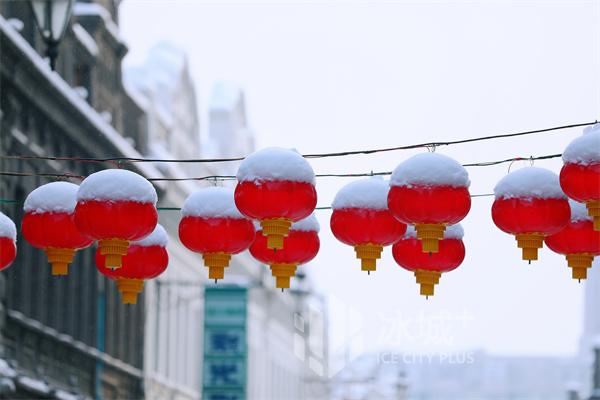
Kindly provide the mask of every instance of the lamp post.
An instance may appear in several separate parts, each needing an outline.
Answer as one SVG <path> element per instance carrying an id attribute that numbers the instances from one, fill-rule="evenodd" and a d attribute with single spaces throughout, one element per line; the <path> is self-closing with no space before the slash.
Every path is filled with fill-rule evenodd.
<path id="1" fill-rule="evenodd" d="M 58 55 L 58 46 L 64 34 L 70 18 L 73 6 L 73 0 L 30 0 L 30 4 L 35 17 L 36 23 L 40 33 L 46 45 L 46 53 L 49 58 L 51 70 L 55 69 L 56 58 Z"/>

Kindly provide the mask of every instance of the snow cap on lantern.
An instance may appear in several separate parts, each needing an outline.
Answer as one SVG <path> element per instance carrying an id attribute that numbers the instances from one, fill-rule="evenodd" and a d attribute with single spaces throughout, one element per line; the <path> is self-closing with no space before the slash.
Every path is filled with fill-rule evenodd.
<path id="1" fill-rule="evenodd" d="M 269 248 L 280 249 L 284 247 L 284 239 L 293 223 L 309 216 L 316 206 L 317 198 L 315 187 L 315 175 L 309 163 L 295 150 L 273 147 L 259 150 L 248 156 L 242 161 L 237 174 L 238 183 L 235 190 L 235 201 L 238 208 L 243 214 L 250 218 L 259 220 L 263 231 L 267 238 Z"/>
<path id="2" fill-rule="evenodd" d="M 396 262 L 402 267 L 414 273 L 417 282 L 420 286 L 420 294 L 428 297 L 434 295 L 434 289 L 436 284 L 438 284 L 442 273 L 451 271 L 457 268 L 463 262 L 465 255 L 465 248 L 462 240 L 464 233 L 462 226 L 458 224 L 446 226 L 443 239 L 438 242 L 439 247 L 438 252 L 430 254 L 424 253 L 421 248 L 421 243 L 417 237 L 417 233 L 414 227 L 409 225 L 404 236 L 399 241 L 395 243 L 392 249 L 393 256 Z"/>
<path id="3" fill-rule="evenodd" d="M 574 200 L 586 204 L 589 215 L 593 217 L 594 230 L 600 230 L 600 124 L 596 124 L 585 129 L 584 134 L 573 140 L 564 151 L 562 156 L 564 164 L 560 173 L 560 183 L 565 194 Z"/>
<path id="4" fill-rule="evenodd" d="M 68 275 L 68 266 L 72 261 L 76 251 L 88 247 L 94 241 L 80 232 L 74 221 L 74 212 L 77 201 L 76 197 L 79 186 L 68 182 L 53 182 L 41 186 L 32 191 L 26 198 L 23 208 L 25 212 L 22 221 L 22 232 L 25 239 L 33 246 L 44 250 L 48 260 L 52 267 L 52 275 Z"/>
<path id="5" fill-rule="evenodd" d="M 343 243 L 353 246 L 355 250 L 357 258 L 361 260 L 361 270 L 369 272 L 376 270 L 376 261 L 380 258 L 384 246 L 391 245 L 399 239 L 406 229 L 406 225 L 399 221 L 389 212 L 387 199 L 389 190 L 389 185 L 385 180 L 379 177 L 373 177 L 355 181 L 344 186 L 336 195 L 332 204 L 332 213 L 330 223 L 331 229 L 335 237 Z"/>
<path id="6" fill-rule="evenodd" d="M 204 262 L 209 270 L 209 278 L 215 280 L 224 278 L 224 270 L 229 265 L 232 254 L 237 254 L 247 249 L 254 239 L 254 228 L 253 223 L 239 212 L 234 201 L 234 194 L 232 189 L 223 187 L 207 187 L 196 191 L 187 198 L 182 208 L 182 219 L 179 226 L 179 238 L 188 249 L 202 254 Z"/>
<path id="7" fill-rule="evenodd" d="M 267 239 L 262 233 L 259 227 L 254 241 L 250 248 L 250 252 L 255 259 L 269 265 L 272 273 L 276 280 L 276 287 L 282 289 L 289 288 L 291 279 L 295 275 L 298 265 L 307 263 L 315 257 L 319 251 L 320 245 L 318 234 L 320 227 L 315 215 L 311 214 L 310 216 L 291 225 L 286 241 L 286 245 L 283 249 L 277 250 L 268 248 L 267 243 Z"/>
<path id="8" fill-rule="evenodd" d="M 129 242 L 142 239 L 153 231 L 157 223 L 158 217 L 156 209 L 157 195 L 156 191 L 150 182 L 143 177 L 131 171 L 120 169 L 108 169 L 89 175 L 81 184 L 77 193 L 77 204 L 75 210 L 75 223 L 82 233 L 99 241 L 100 252 L 106 256 L 106 263 L 110 268 L 121 268 L 121 259 L 127 252 Z"/>
<path id="9" fill-rule="evenodd" d="M 572 277 L 579 280 L 587 278 L 587 269 L 591 267 L 594 257 L 600 254 L 600 232 L 593 229 L 592 217 L 588 214 L 585 204 L 569 200 L 571 212 L 570 223 L 558 232 L 545 238 L 546 245 L 554 252 L 565 255 L 567 260 L 568 265 L 572 270 Z"/>
<path id="10" fill-rule="evenodd" d="M 168 236 L 164 228 L 158 223 L 151 234 L 138 241 L 132 241 L 129 246 L 128 253 L 122 258 L 122 267 L 118 269 L 108 268 L 106 265 L 106 258 L 98 248 L 96 252 L 96 261 L 97 269 L 103 274 L 116 281 L 117 287 L 121 295 L 122 303 L 127 304 L 136 304 L 138 295 L 142 292 L 145 280 L 154 278 L 161 274 L 167 268 L 169 260 L 166 248 L 168 244 Z"/>
<path id="11" fill-rule="evenodd" d="M 518 247 L 522 249 L 522 259 L 530 262 L 538 259 L 538 249 L 542 248 L 544 237 L 558 232 L 569 222 L 570 210 L 567 199 L 560 186 L 558 176 L 550 170 L 531 166 L 523 168 L 510 173 L 501 179 L 494 189 L 495 199 L 492 208 L 492 218 L 497 227 L 503 231 L 516 236 Z"/>
<path id="12" fill-rule="evenodd" d="M 16 257 L 16 246 L 17 232 L 15 224 L 11 219 L 1 212 L 0 213 L 0 270 L 9 267 Z"/>
<path id="13" fill-rule="evenodd" d="M 431 253 L 438 251 L 438 241 L 442 239 L 446 226 L 456 224 L 466 216 L 470 209 L 471 201 L 468 189 L 470 182 L 467 172 L 463 166 L 454 159 L 439 153 L 420 153 L 399 164 L 393 172 L 390 182 L 391 188 L 388 197 L 389 209 L 396 218 L 405 223 L 415 225 L 417 237 L 422 243 L 423 251 Z"/>

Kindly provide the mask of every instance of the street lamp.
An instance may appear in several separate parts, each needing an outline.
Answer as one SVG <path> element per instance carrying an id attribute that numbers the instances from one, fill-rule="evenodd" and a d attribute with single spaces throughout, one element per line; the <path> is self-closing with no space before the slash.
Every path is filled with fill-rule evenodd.
<path id="1" fill-rule="evenodd" d="M 58 55 L 58 46 L 64 34 L 70 18 L 73 6 L 73 0 L 30 0 L 30 4 L 34 14 L 37 26 L 44 41 L 47 47 L 46 53 L 50 60 L 50 66 L 53 71 L 55 68 L 56 58 Z"/>

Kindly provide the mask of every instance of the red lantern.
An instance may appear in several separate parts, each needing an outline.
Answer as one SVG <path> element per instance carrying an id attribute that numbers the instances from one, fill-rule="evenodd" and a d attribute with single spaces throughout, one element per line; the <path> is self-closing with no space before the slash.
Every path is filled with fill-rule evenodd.
<path id="1" fill-rule="evenodd" d="M 564 163 L 560 173 L 560 183 L 563 190 L 567 196 L 578 202 L 585 203 L 589 214 L 593 219 L 593 226 L 595 230 L 600 231 L 600 124 L 592 127 L 581 136 L 571 142 L 562 155 Z"/>
<path id="2" fill-rule="evenodd" d="M 48 260 L 52 267 L 52 275 L 68 275 L 68 266 L 72 261 L 76 251 L 87 247 L 93 243 L 92 239 L 83 235 L 76 226 L 74 220 L 74 211 L 76 204 L 76 197 L 79 186 L 68 182 L 52 182 L 39 187 L 32 191 L 25 200 L 24 207 L 25 214 L 22 220 L 22 232 L 25 239 L 33 246 L 44 250 Z"/>
<path id="3" fill-rule="evenodd" d="M 270 249 L 267 243 L 268 239 L 264 236 L 260 230 L 257 232 L 255 240 L 250 248 L 250 252 L 255 259 L 270 266 L 272 273 L 276 280 L 276 287 L 282 289 L 289 288 L 291 277 L 295 276 L 298 265 L 307 263 L 317 255 L 320 247 L 320 243 L 318 235 L 319 225 L 314 215 L 295 223 L 291 227 L 287 237 L 285 247 L 280 250 Z"/>
<path id="4" fill-rule="evenodd" d="M 16 227 L 12 220 L 0 211 L 0 270 L 2 270 L 9 267 L 16 257 Z"/>
<path id="5" fill-rule="evenodd" d="M 446 156 L 436 153 L 425 153 L 415 155 L 399 165 L 394 171 L 391 178 L 388 199 L 389 209 L 396 218 L 405 223 L 415 225 L 418 239 L 422 241 L 422 248 L 424 252 L 434 253 L 438 251 L 438 241 L 444 237 L 445 227 L 459 222 L 466 216 L 470 209 L 471 201 L 468 189 L 470 183 L 467 171 L 456 161 Z"/>
<path id="6" fill-rule="evenodd" d="M 554 252 L 565 255 L 567 260 L 568 265 L 572 270 L 572 277 L 579 280 L 587 278 L 587 269 L 591 267 L 594 257 L 600 254 L 600 232 L 593 229 L 592 217 L 587 214 L 586 208 L 582 203 L 578 203 L 571 200 L 569 203 L 571 208 L 571 220 L 568 225 L 558 232 L 545 238 L 546 245 Z"/>
<path id="7" fill-rule="evenodd" d="M 75 210 L 75 223 L 78 229 L 85 235 L 99 241 L 100 253 L 106 257 L 106 265 L 113 268 L 121 268 L 121 257 L 126 254 L 130 241 L 140 240 L 149 235 L 156 226 L 158 218 L 156 209 L 157 195 L 155 190 L 151 183 L 141 176 L 130 171 L 119 169 L 110 169 L 91 174 L 82 183 L 77 194 L 77 204 Z"/>
<path id="8" fill-rule="evenodd" d="M 315 177 L 312 168 L 300 154 L 293 150 L 277 148 L 267 148 L 258 151 L 245 158 L 241 164 L 237 174 L 238 184 L 235 190 L 235 202 L 241 213 L 250 218 L 259 220 L 264 233 L 267 237 L 268 247 L 272 249 L 283 249 L 283 239 L 287 234 L 292 223 L 300 220 L 309 216 L 316 206 L 317 198 L 314 182 Z"/>
<path id="9" fill-rule="evenodd" d="M 496 198 L 492 207 L 492 218 L 497 227 L 507 233 L 515 235 L 518 245 L 522 250 L 522 259 L 530 262 L 538 259 L 538 249 L 542 248 L 544 237 L 558 232 L 569 223 L 570 211 L 569 204 L 559 185 L 558 176 L 549 170 L 535 167 L 526 167 L 509 174 L 499 181 L 494 190 Z"/>
<path id="10" fill-rule="evenodd" d="M 248 249 L 254 239 L 255 232 L 253 223 L 239 212 L 234 202 L 232 189 L 221 187 L 210 187 L 201 189 L 189 196 L 182 208 L 182 219 L 179 226 L 179 236 L 182 243 L 190 250 L 202 254 L 204 262 L 209 270 L 209 279 L 224 279 L 224 269 L 229 266 L 231 256 Z"/>
<path id="11" fill-rule="evenodd" d="M 138 295 L 143 289 L 144 281 L 156 277 L 166 270 L 169 260 L 166 248 L 168 241 L 167 233 L 161 225 L 157 224 L 153 232 L 143 240 L 131 242 L 127 253 L 122 259 L 122 267 L 117 269 L 107 267 L 106 262 L 107 257 L 103 255 L 99 247 L 96 252 L 96 266 L 100 273 L 116 281 L 117 287 L 121 295 L 122 304 L 136 304 Z"/>
<path id="12" fill-rule="evenodd" d="M 426 296 L 433 296 L 435 285 L 438 284 L 442 273 L 451 271 L 455 269 L 463 262 L 465 255 L 465 247 L 462 241 L 463 234 L 463 230 L 460 224 L 447 227 L 444 238 L 438 242 L 439 247 L 438 252 L 429 254 L 422 251 L 422 242 L 417 240 L 415 230 L 411 225 L 407 230 L 406 235 L 396 243 L 392 248 L 393 257 L 400 266 L 414 273 L 417 282 L 420 286 L 420 294 Z"/>
<path id="13" fill-rule="evenodd" d="M 330 222 L 331 229 L 335 237 L 340 241 L 354 247 L 357 258 L 361 260 L 361 269 L 369 273 L 376 270 L 376 260 L 380 258 L 384 246 L 391 245 L 401 238 L 406 229 L 406 225 L 396 219 L 388 210 L 387 199 L 389 188 L 388 184 L 383 179 L 377 177 L 359 180 L 344 186 L 337 194 L 332 204 L 333 211 Z"/>

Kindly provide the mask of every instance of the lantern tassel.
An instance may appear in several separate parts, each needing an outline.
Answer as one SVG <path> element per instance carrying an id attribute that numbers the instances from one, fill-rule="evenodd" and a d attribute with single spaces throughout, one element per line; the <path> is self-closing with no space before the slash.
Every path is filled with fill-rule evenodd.
<path id="1" fill-rule="evenodd" d="M 417 238 L 421 241 L 422 245 L 422 251 L 430 253 L 437 253 L 439 250 L 439 240 L 442 240 L 444 238 L 444 234 L 446 227 L 442 224 L 415 224 L 415 229 L 417 234 Z"/>
<path id="2" fill-rule="evenodd" d="M 261 227 L 263 233 L 267 238 L 267 247 L 274 250 L 283 249 L 284 245 L 284 237 L 288 235 L 292 222 L 290 219 L 284 218 L 273 218 L 271 219 L 267 219 L 260 221 Z"/>
<path id="3" fill-rule="evenodd" d="M 99 241 L 99 246 L 101 255 L 105 256 L 105 263 L 106 267 L 116 269 L 122 267 L 122 257 L 126 255 L 129 244 L 129 241 L 121 239 L 115 238 L 110 239 L 104 239 Z"/>
<path id="4" fill-rule="evenodd" d="M 522 233 L 516 235 L 516 239 L 518 244 L 518 248 L 522 248 L 522 259 L 528 261 L 533 261 L 538 260 L 538 250 L 543 247 L 543 242 L 544 236 L 539 233 Z"/>
<path id="5" fill-rule="evenodd" d="M 356 253 L 356 257 L 361 260 L 361 270 L 369 273 L 376 270 L 376 261 L 381 258 L 381 254 L 383 250 L 383 246 L 371 243 L 356 245 L 354 247 Z"/>
<path id="6" fill-rule="evenodd" d="M 414 272 L 415 277 L 417 282 L 420 286 L 420 294 L 427 297 L 434 295 L 434 291 L 435 285 L 439 283 L 439 280 L 441 276 L 441 272 L 437 271 L 423 270 L 419 269 Z"/>
<path id="7" fill-rule="evenodd" d="M 276 281 L 276 287 L 281 289 L 285 289 L 290 288 L 291 278 L 296 274 L 297 264 L 281 263 L 275 263 L 270 266 L 272 272 L 272 276 L 274 276 Z"/>
<path id="8" fill-rule="evenodd" d="M 214 253 L 205 253 L 202 255 L 205 266 L 209 269 L 209 279 L 214 279 L 216 284 L 218 279 L 224 279 L 225 268 L 228 267 L 231 259 L 231 254 L 226 253 L 222 252 L 216 252 Z"/>
<path id="9" fill-rule="evenodd" d="M 61 276 L 68 275 L 68 266 L 72 261 L 75 253 L 75 249 L 57 248 L 50 247 L 45 249 L 45 251 L 48 261 L 52 267 L 51 273 L 55 276 Z"/>
<path id="10" fill-rule="evenodd" d="M 600 200 L 595 200 L 591 201 L 589 201 L 585 204 L 588 210 L 588 214 L 593 218 L 593 224 L 594 230 L 599 231 L 600 231 Z"/>
<path id="11" fill-rule="evenodd" d="M 592 254 L 586 253 L 577 253 L 575 254 L 567 254 L 566 257 L 569 266 L 572 270 L 572 278 L 580 280 L 583 279 L 585 280 L 587 277 L 587 269 L 591 268 L 594 257 Z"/>
<path id="12" fill-rule="evenodd" d="M 137 304 L 138 294 L 142 292 L 144 283 L 143 279 L 137 279 L 117 278 L 117 287 L 121 295 L 121 300 L 123 304 Z"/>

